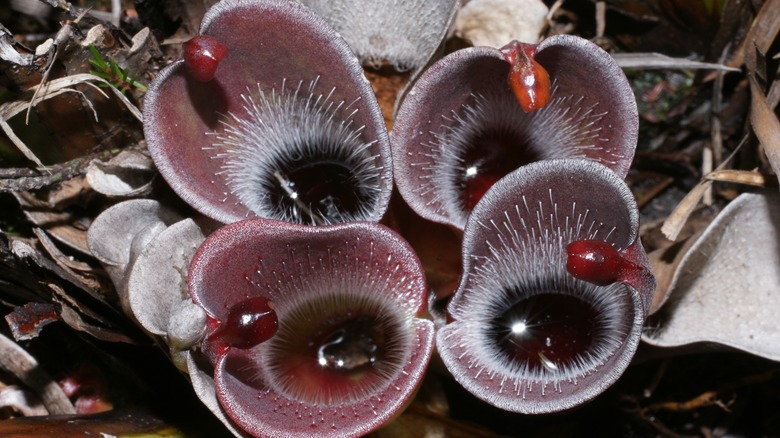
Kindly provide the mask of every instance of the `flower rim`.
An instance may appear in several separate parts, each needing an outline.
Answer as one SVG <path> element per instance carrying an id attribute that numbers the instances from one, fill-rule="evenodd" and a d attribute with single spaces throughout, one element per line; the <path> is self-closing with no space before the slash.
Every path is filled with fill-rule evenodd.
<path id="1" fill-rule="evenodd" d="M 177 61 L 161 70 L 148 87 L 144 111 L 144 130 L 151 156 L 163 177 L 183 200 L 200 212 L 223 223 L 229 223 L 256 216 L 239 201 L 233 191 L 217 173 L 221 170 L 218 160 L 212 160 L 200 148 L 214 144 L 214 133 L 220 132 L 219 119 L 229 111 L 244 116 L 240 95 L 250 88 L 255 89 L 260 83 L 268 90 L 282 83 L 282 79 L 311 83 L 317 79 L 324 89 L 336 88 L 333 100 L 351 102 L 358 98 L 359 113 L 355 117 L 355 124 L 366 126 L 362 133 L 378 156 L 382 188 L 372 214 L 364 220 L 377 221 L 383 216 L 389 202 L 393 182 L 389 137 L 379 105 L 355 55 L 338 33 L 319 16 L 303 5 L 293 1 L 255 0 L 223 0 L 208 10 L 202 22 L 200 34 L 214 36 L 229 48 L 230 52 L 221 62 L 212 81 L 207 83 L 194 83 L 183 61 Z M 242 38 L 235 29 L 238 25 L 261 29 L 264 36 L 276 38 L 273 44 L 255 44 L 253 39 Z M 288 38 L 292 28 L 300 31 L 299 39 Z"/>
<path id="2" fill-rule="evenodd" d="M 378 291 L 394 291 L 385 303 L 408 321 L 410 351 L 393 376 L 358 400 L 343 400 L 330 405 L 310 400 L 296 400 L 273 384 L 261 383 L 274 376 L 267 367 L 267 358 L 274 339 L 247 350 L 233 349 L 205 351 L 215 364 L 215 380 L 218 398 L 228 415 L 246 431 L 261 436 L 280 436 L 303 433 L 319 436 L 359 436 L 379 427 L 399 412 L 408 401 L 421 381 L 433 350 L 433 322 L 417 317 L 426 310 L 426 289 L 423 271 L 411 247 L 394 232 L 379 224 L 362 222 L 314 227 L 261 219 L 249 219 L 225 226 L 210 236 L 194 256 L 189 277 L 191 296 L 213 320 L 223 320 L 231 303 L 242 299 L 253 290 L 271 300 L 283 325 L 285 315 L 301 303 L 314 298 L 313 291 L 304 291 L 300 299 L 284 291 L 304 290 L 307 285 L 317 288 L 328 283 L 318 276 L 330 271 L 335 283 L 350 284 L 350 277 L 359 284 L 370 284 Z M 251 385 L 234 375 L 235 363 L 255 363 Z M 243 291 L 233 285 L 223 294 L 211 294 L 221 277 L 241 279 Z M 316 422 L 302 425 L 289 420 L 304 415 Z M 369 298 L 385 300 L 372 292 Z M 257 256 L 246 255 L 255 247 Z"/>
<path id="3" fill-rule="evenodd" d="M 638 345 L 646 315 L 645 298 L 653 293 L 652 283 L 635 282 L 633 276 L 603 287 L 571 277 L 566 271 L 566 246 L 570 241 L 597 238 L 608 242 L 631 257 L 638 243 L 638 212 L 632 193 L 618 175 L 598 163 L 579 159 L 544 161 L 530 164 L 512 172 L 493 186 L 475 208 L 466 226 L 463 247 L 463 277 L 447 309 L 452 321 L 437 332 L 437 345 L 442 359 L 460 384 L 479 398 L 505 410 L 523 413 L 548 413 L 569 409 L 595 397 L 618 379 L 628 365 Z M 587 350 L 589 359 L 578 368 L 565 363 L 561 371 L 529 373 L 513 368 L 495 357 L 495 351 L 483 345 L 491 309 L 503 300 L 510 304 L 519 302 L 493 293 L 497 286 L 505 295 L 508 287 L 528 288 L 520 298 L 535 296 L 534 287 L 558 294 L 562 288 L 573 288 L 565 292 L 595 306 L 600 300 L 607 305 L 603 318 L 614 333 L 607 335 L 620 337 L 606 343 L 607 347 L 593 353 Z M 635 260 L 645 268 L 649 267 L 645 258 Z M 600 189 L 602 193 L 598 200 L 590 200 Z"/>

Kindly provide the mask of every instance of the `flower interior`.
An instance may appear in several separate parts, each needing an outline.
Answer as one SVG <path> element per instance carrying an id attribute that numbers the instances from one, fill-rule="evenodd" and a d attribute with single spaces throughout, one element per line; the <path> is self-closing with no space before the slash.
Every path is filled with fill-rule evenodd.
<path id="1" fill-rule="evenodd" d="M 500 50 L 487 47 L 472 47 L 453 52 L 435 63 L 422 74 L 400 105 L 393 129 L 393 163 L 399 192 L 411 207 L 424 218 L 463 229 L 468 217 L 487 190 L 508 173 L 531 163 L 553 159 L 584 159 L 596 161 L 624 177 L 634 154 L 638 129 L 638 117 L 633 93 L 623 72 L 611 56 L 592 43 L 577 37 L 558 35 L 546 39 L 537 45 L 511 44 Z M 517 55 L 527 56 L 525 61 L 511 62 L 514 48 Z M 541 76 L 548 76 L 550 87 L 542 86 Z"/>
<path id="2" fill-rule="evenodd" d="M 526 384 L 519 387 L 533 390 L 533 384 L 552 382 L 556 389 L 562 381 L 572 381 L 591 373 L 617 351 L 630 331 L 633 318 L 632 302 L 625 286 L 619 283 L 603 287 L 576 280 L 562 272 L 539 279 L 525 278 L 515 280 L 511 286 L 491 284 L 479 287 L 482 292 L 487 288 L 499 287 L 491 293 L 482 293 L 485 300 L 475 306 L 472 324 L 481 327 L 475 348 L 488 368 L 500 370 Z"/>
<path id="3" fill-rule="evenodd" d="M 192 56 L 163 68 L 151 83 L 144 104 L 144 131 L 153 161 L 168 184 L 182 199 L 202 213 L 225 224 L 257 216 L 311 225 L 357 221 L 378 221 L 387 209 L 393 182 L 388 133 L 379 104 L 352 49 L 324 19 L 298 2 L 279 0 L 222 0 L 208 10 L 202 21 L 199 36 L 190 41 Z M 218 41 L 228 53 L 220 60 L 206 41 Z"/>
<path id="4" fill-rule="evenodd" d="M 362 135 L 363 126 L 353 126 L 353 118 L 357 111 L 355 102 L 333 101 L 334 88 L 323 94 L 316 91 L 317 83 L 316 79 L 306 88 L 301 81 L 291 90 L 284 81 L 280 89 L 263 90 L 260 86 L 241 95 L 244 103 L 242 115 L 231 113 L 224 122 L 224 131 L 217 133 L 215 145 L 203 148 L 213 152 L 213 157 L 222 161 L 222 172 L 228 185 L 241 202 L 259 216 L 301 224 L 318 225 L 364 220 L 370 218 L 378 203 L 383 185 L 380 160 L 372 149 L 373 141 L 365 141 Z"/>
<path id="5" fill-rule="evenodd" d="M 360 222 L 314 227 L 264 219 L 249 219 L 224 226 L 209 236 L 194 257 L 188 281 L 193 301 L 204 308 L 217 332 L 233 315 L 258 314 L 270 308 L 275 312 L 279 327 L 270 339 L 245 349 L 246 343 L 226 343 L 216 336 L 207 338 L 203 351 L 214 365 L 214 378 L 219 400 L 226 413 L 249 433 L 261 436 L 309 433 L 325 436 L 362 436 L 394 417 L 408 403 L 422 379 L 433 349 L 434 323 L 417 316 L 425 309 L 427 290 L 421 265 L 409 245 L 389 229 L 376 223 Z M 263 297 L 273 305 L 243 306 L 253 297 Z"/>
<path id="6" fill-rule="evenodd" d="M 612 283 L 598 284 L 576 277 L 567 270 L 568 247 L 571 242 L 603 242 L 621 254 L 636 243 L 638 215 L 630 190 L 615 173 L 604 166 L 589 160 L 563 159 L 532 163 L 512 172 L 493 186 L 472 212 L 464 231 L 463 254 L 463 277 L 448 307 L 450 322 L 437 333 L 437 345 L 443 361 L 458 382 L 479 398 L 500 408 L 514 412 L 535 413 L 556 412 L 576 406 L 600 393 L 623 372 L 637 346 L 644 316 L 641 290 L 619 275 Z"/>
<path id="7" fill-rule="evenodd" d="M 319 294 L 282 310 L 280 331 L 270 342 L 262 357 L 263 365 L 268 371 L 268 384 L 287 397 L 307 403 L 328 406 L 350 403 L 370 397 L 396 377 L 408 359 L 412 346 L 412 332 L 411 317 L 385 300 L 378 300 L 364 293 L 350 293 L 347 289 L 332 293 Z"/>
<path id="8" fill-rule="evenodd" d="M 442 204 L 448 215 L 462 224 L 476 204 L 493 184 L 510 172 L 524 165 L 545 159 L 558 158 L 585 158 L 587 150 L 594 149 L 601 129 L 600 124 L 607 112 L 600 111 L 598 103 L 577 95 L 565 95 L 554 84 L 551 100 L 544 108 L 528 113 L 523 110 L 515 97 L 504 84 L 497 84 L 486 90 L 474 93 L 433 132 L 434 140 L 425 145 L 428 150 L 431 188 L 421 186 L 420 190 L 433 190 L 440 193 Z"/>

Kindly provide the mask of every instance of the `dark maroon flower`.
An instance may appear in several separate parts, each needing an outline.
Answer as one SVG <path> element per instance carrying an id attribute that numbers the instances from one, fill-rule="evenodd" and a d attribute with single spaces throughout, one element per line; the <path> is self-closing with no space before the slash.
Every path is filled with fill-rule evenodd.
<path id="1" fill-rule="evenodd" d="M 522 165 L 541 160 L 559 158 L 584 158 L 599 162 L 622 176 L 626 174 L 634 154 L 638 131 L 638 115 L 634 96 L 624 73 L 608 54 L 587 40 L 572 36 L 561 35 L 548 38 L 537 45 L 514 42 L 501 49 L 477 47 L 457 51 L 440 60 L 422 74 L 399 108 L 392 135 L 394 165 L 397 185 L 403 197 L 416 212 L 427 219 L 463 228 L 469 213 L 487 190 L 502 177 Z M 545 102 L 545 82 L 548 76 L 550 83 L 549 102 Z"/>
<path id="2" fill-rule="evenodd" d="M 185 201 L 208 216 L 225 223 L 256 216 L 314 225 L 361 220 L 378 221 L 386 211 L 392 185 L 389 142 L 381 111 L 361 67 L 348 45 L 324 20 L 303 5 L 289 1 L 257 0 L 223 0 L 210 9 L 204 18 L 199 36 L 188 45 L 188 57 L 163 69 L 150 86 L 145 102 L 144 129 L 151 155 L 164 178 Z"/>
<path id="3" fill-rule="evenodd" d="M 386 227 L 370 222 L 314 227 L 260 219 L 251 219 L 228 225 L 209 236 L 193 258 L 188 284 L 194 302 L 205 309 L 210 323 L 203 349 L 214 365 L 214 379 L 220 404 L 229 417 L 248 433 L 258 436 L 359 436 L 384 424 L 409 401 L 424 374 L 431 355 L 434 335 L 432 322 L 417 317 L 426 310 L 426 286 L 421 266 L 408 244 Z M 254 330 L 224 330 L 223 324 L 234 324 L 238 315 L 265 317 L 270 307 L 278 320 L 278 331 L 268 340 L 251 347 L 242 337 L 255 338 Z M 228 343 L 222 333 L 231 331 Z"/>
<path id="4" fill-rule="evenodd" d="M 450 322 L 437 333 L 437 347 L 445 364 L 458 382 L 478 397 L 502 409 L 524 413 L 543 413 L 563 410 L 579 405 L 602 392 L 622 374 L 637 348 L 655 285 L 644 250 L 638 238 L 638 211 L 631 192 L 618 175 L 598 163 L 579 159 L 537 161 L 512 172 L 493 186 L 475 207 L 465 227 L 463 249 L 463 277 L 448 307 Z M 591 264 L 576 276 L 566 270 L 570 247 L 574 255 L 599 260 L 599 255 L 608 254 L 609 263 Z M 594 242 L 604 242 L 615 250 L 615 254 Z"/>

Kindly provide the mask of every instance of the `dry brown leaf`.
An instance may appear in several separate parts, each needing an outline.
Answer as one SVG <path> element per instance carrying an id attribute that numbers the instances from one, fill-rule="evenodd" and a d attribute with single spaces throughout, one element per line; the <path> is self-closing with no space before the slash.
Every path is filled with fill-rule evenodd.
<path id="1" fill-rule="evenodd" d="M 770 164 L 776 175 L 780 175 L 780 122 L 775 114 L 768 105 L 765 96 L 756 82 L 755 78 L 750 76 L 750 84 L 752 101 L 750 115 L 751 124 L 765 152 Z"/>
<path id="2" fill-rule="evenodd" d="M 72 304 L 63 299 L 64 293 L 58 286 L 52 284 L 48 285 L 53 289 L 60 289 L 54 291 L 58 294 L 52 300 L 60 305 L 60 316 L 63 322 L 75 330 L 86 333 L 97 339 L 108 342 L 119 342 L 129 344 L 134 344 L 137 342 L 118 330 L 99 326 L 86 321 L 82 316 L 86 314 L 83 307 L 71 307 Z"/>
<path id="3" fill-rule="evenodd" d="M 64 93 L 76 93 L 83 97 L 88 106 L 92 108 L 94 117 L 98 120 L 98 116 L 82 92 L 71 87 L 83 84 L 93 87 L 106 97 L 108 97 L 94 82 L 103 84 L 127 107 L 131 114 L 141 122 L 143 118 L 141 112 L 129 101 L 127 97 L 105 80 L 92 74 L 84 73 L 59 78 L 31 88 L 30 91 L 36 94 L 35 103 L 52 98 Z M 0 127 L 24 156 L 34 162 L 38 167 L 45 168 L 43 164 L 19 137 L 15 134 L 8 121 L 18 114 L 33 107 L 32 102 L 24 100 L 3 103 L 0 107 Z"/>
<path id="4" fill-rule="evenodd" d="M 656 279 L 656 288 L 651 306 L 648 314 L 654 314 L 666 301 L 669 294 L 669 287 L 672 281 L 673 276 L 681 261 L 688 252 L 690 248 L 698 239 L 702 232 L 698 232 L 684 240 L 664 248 L 660 248 L 648 254 L 648 259 L 653 273 Z"/>
<path id="5" fill-rule="evenodd" d="M 78 279 L 84 287 L 95 289 L 100 289 L 100 282 L 96 280 L 94 275 L 84 275 L 84 273 L 89 273 L 94 270 L 89 264 L 85 263 L 63 253 L 49 237 L 45 231 L 36 227 L 33 231 L 43 248 L 48 254 L 54 262 L 58 264 L 62 269 L 74 278 Z"/>
<path id="6" fill-rule="evenodd" d="M 712 185 L 712 180 L 703 180 L 696 185 L 680 202 L 669 217 L 665 221 L 661 229 L 662 232 L 666 238 L 675 242 L 688 218 L 696 207 L 703 196 Z"/>
<path id="7" fill-rule="evenodd" d="M 720 170 L 716 170 L 706 175 L 705 174 L 705 179 L 713 181 L 726 182 L 748 185 L 758 187 L 767 187 L 767 177 L 765 174 L 755 171 L 724 169 Z"/>
<path id="8" fill-rule="evenodd" d="M 748 59 L 749 64 L 755 65 L 755 61 L 749 62 L 750 58 L 753 57 L 755 48 L 758 48 L 762 53 L 766 53 L 772 44 L 780 30 L 780 1 L 776 0 L 767 0 L 763 5 L 758 13 L 739 50 L 735 51 L 735 55 L 728 64 L 733 67 L 740 67 Z"/>

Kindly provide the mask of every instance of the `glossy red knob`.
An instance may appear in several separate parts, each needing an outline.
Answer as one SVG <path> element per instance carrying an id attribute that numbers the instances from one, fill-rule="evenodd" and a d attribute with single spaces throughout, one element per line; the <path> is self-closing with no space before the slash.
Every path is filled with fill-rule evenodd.
<path id="1" fill-rule="evenodd" d="M 192 75 L 197 81 L 206 82 L 212 80 L 220 63 L 228 53 L 228 49 L 219 41 L 213 37 L 206 35 L 200 35 L 193 38 L 186 43 L 184 55 L 185 64 Z"/>
<path id="2" fill-rule="evenodd" d="M 212 340 L 227 346 L 243 349 L 251 348 L 271 338 L 278 331 L 278 319 L 272 303 L 263 297 L 253 297 L 238 303 L 231 308 L 226 319 L 211 337 Z"/>
<path id="3" fill-rule="evenodd" d="M 501 50 L 505 60 L 511 65 L 508 77 L 508 82 L 522 109 L 526 112 L 531 112 L 543 108 L 549 103 L 551 92 L 551 86 L 549 74 L 543 66 L 534 60 L 533 56 L 535 51 L 535 46 L 513 41 Z"/>
<path id="4" fill-rule="evenodd" d="M 619 280 L 624 271 L 631 265 L 624 260 L 615 248 L 607 242 L 596 240 L 579 240 L 571 243 L 567 246 L 567 271 L 575 277 L 599 285 L 609 285 Z"/>

